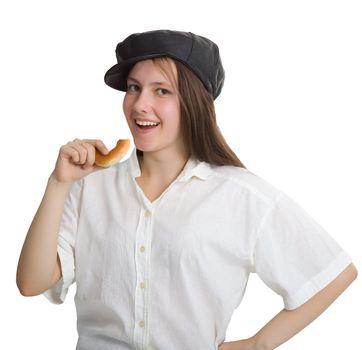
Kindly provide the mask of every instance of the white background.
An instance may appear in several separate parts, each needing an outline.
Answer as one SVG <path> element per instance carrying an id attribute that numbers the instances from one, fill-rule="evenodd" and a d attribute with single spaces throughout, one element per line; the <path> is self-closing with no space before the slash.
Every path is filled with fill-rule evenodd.
<path id="1" fill-rule="evenodd" d="M 195 1 L 95 1 L 87 0 L 39 1 L 11 0 L 0 4 L 1 62 L 0 66 L 1 205 L 1 330 L 0 349 L 74 349 L 77 339 L 74 301 L 75 285 L 71 288 L 65 303 L 60 306 L 52 305 L 43 297 L 24 298 L 18 292 L 15 281 L 17 262 L 25 235 L 41 199 L 61 145 L 75 138 L 101 138 L 111 149 L 118 138 L 131 137 L 122 112 L 122 93 L 108 87 L 103 81 L 104 74 L 116 61 L 114 50 L 117 43 L 133 32 L 160 29 L 184 30 L 208 37 L 219 45 L 226 74 L 224 89 L 216 102 L 218 123 L 228 143 L 249 169 L 288 194 L 304 207 L 342 246 L 352 257 L 356 266 L 362 269 L 361 243 L 362 151 L 361 123 L 362 69 L 362 9 L 359 1 Z M 346 292 L 319 318 L 279 349 L 361 349 L 361 278 L 358 278 Z M 283 307 L 282 300 L 253 275 L 250 280 L 244 300 L 234 314 L 228 329 L 226 341 L 241 339 L 252 335 Z"/>

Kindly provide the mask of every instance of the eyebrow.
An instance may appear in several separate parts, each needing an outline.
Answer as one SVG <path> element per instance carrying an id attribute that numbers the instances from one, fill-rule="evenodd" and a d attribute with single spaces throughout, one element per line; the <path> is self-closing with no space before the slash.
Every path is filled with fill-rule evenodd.
<path id="1" fill-rule="evenodd" d="M 160 81 L 154 81 L 156 82 L 152 82 L 148 85 L 167 85 L 171 87 L 173 87 L 166 81 L 158 82 Z M 131 80 L 137 83 L 138 84 L 140 84 L 140 82 L 136 79 L 132 77 L 128 77 L 127 80 Z"/>

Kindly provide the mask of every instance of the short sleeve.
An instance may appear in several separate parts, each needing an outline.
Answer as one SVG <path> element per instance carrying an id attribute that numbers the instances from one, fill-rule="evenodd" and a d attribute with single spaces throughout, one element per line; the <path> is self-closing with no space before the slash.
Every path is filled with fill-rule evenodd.
<path id="1" fill-rule="evenodd" d="M 294 309 L 301 305 L 331 282 L 351 263 L 351 258 L 331 236 L 327 231 L 323 228 L 295 201 L 284 193 L 280 193 L 273 206 L 271 206 L 260 223 L 253 254 L 253 268 L 262 280 L 268 286 L 282 297 L 286 309 Z"/>
<path id="2" fill-rule="evenodd" d="M 73 184 L 66 199 L 61 219 L 58 237 L 58 244 L 57 251 L 60 259 L 62 275 L 59 281 L 42 294 L 51 302 L 57 304 L 63 303 L 69 288 L 75 281 L 75 239 L 78 225 L 79 209 L 79 196 L 81 184 L 79 180 Z"/>

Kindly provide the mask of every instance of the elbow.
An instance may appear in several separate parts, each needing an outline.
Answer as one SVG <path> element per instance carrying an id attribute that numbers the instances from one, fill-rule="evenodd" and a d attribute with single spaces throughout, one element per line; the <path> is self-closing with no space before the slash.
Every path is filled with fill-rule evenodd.
<path id="1" fill-rule="evenodd" d="M 41 278 L 33 276 L 32 277 L 28 276 L 24 276 L 18 272 L 16 279 L 16 283 L 20 294 L 26 297 L 36 296 L 43 293 L 49 289 L 62 277 L 61 272 L 57 270 L 52 277 L 45 278 Z"/>
<path id="2" fill-rule="evenodd" d="M 349 284 L 353 282 L 357 277 L 358 275 L 358 271 L 354 264 L 352 262 L 345 270 L 343 273 L 345 276 L 346 283 Z"/>
<path id="3" fill-rule="evenodd" d="M 340 288 L 342 292 L 349 287 L 352 282 L 357 278 L 358 274 L 358 273 L 357 269 L 353 263 L 351 263 L 336 279 L 336 286 L 340 286 L 336 288 Z"/>
<path id="4" fill-rule="evenodd" d="M 16 277 L 16 284 L 19 291 L 22 296 L 29 296 L 28 293 L 28 289 L 22 278 L 19 275 L 19 270 Z"/>
<path id="5" fill-rule="evenodd" d="M 349 268 L 350 268 L 351 283 L 352 282 L 358 277 L 358 271 L 354 264 L 351 264 Z"/>
<path id="6" fill-rule="evenodd" d="M 40 295 L 43 291 L 33 290 L 33 289 L 21 286 L 20 288 L 18 285 L 18 289 L 21 295 L 25 297 L 31 297 Z"/>
<path id="7" fill-rule="evenodd" d="M 43 290 L 38 288 L 33 284 L 35 283 L 29 283 L 23 280 L 17 279 L 16 281 L 17 287 L 21 295 L 25 297 L 30 297 L 40 295 L 43 291 Z"/>
<path id="8" fill-rule="evenodd" d="M 17 284 L 19 285 L 17 285 L 19 291 L 22 296 L 27 297 L 34 296 L 35 294 L 29 289 L 22 285 Z"/>
<path id="9" fill-rule="evenodd" d="M 25 283 L 21 282 L 17 280 L 16 285 L 17 283 L 17 287 L 21 295 L 25 297 L 29 297 L 38 295 L 40 293 L 37 293 L 29 286 Z"/>
<path id="10" fill-rule="evenodd" d="M 18 267 L 16 275 L 16 284 L 19 291 L 21 295 L 27 297 L 36 295 L 32 289 L 33 289 L 32 283 L 28 283 L 30 282 L 23 270 L 21 269 L 19 265 L 18 266 Z"/>

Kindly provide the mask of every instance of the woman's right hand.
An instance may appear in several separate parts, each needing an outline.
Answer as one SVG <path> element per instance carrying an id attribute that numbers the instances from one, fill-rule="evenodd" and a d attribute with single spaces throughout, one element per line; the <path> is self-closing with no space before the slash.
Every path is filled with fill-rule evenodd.
<path id="1" fill-rule="evenodd" d="M 91 173 L 105 168 L 100 167 L 95 164 L 95 149 L 98 149 L 101 153 L 105 155 L 109 153 L 109 151 L 101 140 L 90 139 L 86 140 L 76 139 L 62 146 L 61 146 L 54 170 L 50 176 L 59 183 L 70 184 Z"/>

